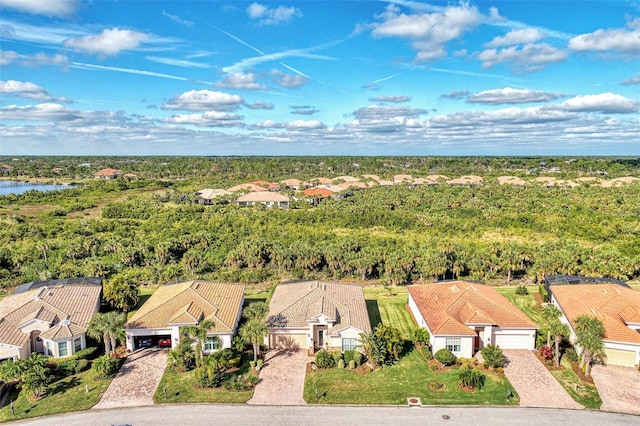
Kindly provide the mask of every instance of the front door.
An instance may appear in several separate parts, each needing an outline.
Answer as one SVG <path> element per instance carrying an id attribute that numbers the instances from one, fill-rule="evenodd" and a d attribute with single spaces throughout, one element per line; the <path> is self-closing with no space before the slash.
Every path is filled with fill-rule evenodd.
<path id="1" fill-rule="evenodd" d="M 325 334 L 327 329 L 327 325 L 321 325 L 316 327 L 316 334 L 317 332 L 316 341 L 316 346 L 320 349 L 324 348 L 325 344 Z"/>

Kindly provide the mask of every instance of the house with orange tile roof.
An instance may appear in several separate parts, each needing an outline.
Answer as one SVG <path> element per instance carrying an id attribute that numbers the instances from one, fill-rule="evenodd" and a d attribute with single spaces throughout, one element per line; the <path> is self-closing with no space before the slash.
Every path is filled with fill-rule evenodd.
<path id="1" fill-rule="evenodd" d="M 180 342 L 180 328 L 187 326 L 196 326 L 205 320 L 213 321 L 213 326 L 208 330 L 203 349 L 207 352 L 230 347 L 239 322 L 244 301 L 245 287 L 240 284 L 223 283 L 195 280 L 167 284 L 159 288 L 125 324 L 126 343 L 127 349 L 134 350 L 147 345 L 158 345 L 160 340 L 170 340 L 172 348 Z"/>
<path id="2" fill-rule="evenodd" d="M 122 174 L 122 170 L 114 169 L 110 168 L 106 168 L 98 171 L 94 174 L 94 178 L 97 179 L 115 179 L 120 175 Z"/>
<path id="3" fill-rule="evenodd" d="M 267 322 L 269 333 L 268 340 L 268 348 L 306 349 L 312 352 L 325 348 L 344 351 L 356 349 L 360 344 L 360 334 L 372 332 L 362 287 L 356 285 L 319 281 L 283 282 L 276 287 L 270 301 Z"/>
<path id="4" fill-rule="evenodd" d="M 533 350 L 535 346 L 537 325 L 493 288 L 481 283 L 462 281 L 447 281 L 437 283 L 408 286 L 409 296 L 409 307 L 418 326 L 426 328 L 431 335 L 430 342 L 434 352 L 446 347 L 458 357 L 471 357 L 485 345 L 494 344 L 504 349 L 524 349 Z"/>
<path id="5" fill-rule="evenodd" d="M 102 278 L 70 278 L 64 279 L 29 283 L 21 285 L 11 294 L 0 301 L 0 360 L 12 358 L 25 358 L 34 353 L 40 353 L 50 357 L 67 357 L 87 348 L 86 330 L 90 321 L 99 310 L 102 298 Z"/>
<path id="6" fill-rule="evenodd" d="M 278 184 L 271 182 L 263 180 L 256 180 L 248 183 L 250 184 L 266 188 L 270 191 L 279 191 L 280 187 Z"/>
<path id="7" fill-rule="evenodd" d="M 603 339 L 607 364 L 634 367 L 640 363 L 640 292 L 620 283 L 598 281 L 575 284 L 552 284 L 548 286 L 550 302 L 556 305 L 562 312 L 562 320 L 571 327 L 571 340 L 575 340 L 575 319 L 582 315 L 594 316 L 602 321 L 605 331 Z"/>

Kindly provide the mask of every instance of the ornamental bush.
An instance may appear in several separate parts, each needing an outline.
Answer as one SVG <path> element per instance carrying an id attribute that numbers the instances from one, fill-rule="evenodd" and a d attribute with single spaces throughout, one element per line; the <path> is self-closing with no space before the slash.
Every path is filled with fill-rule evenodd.
<path id="1" fill-rule="evenodd" d="M 472 368 L 471 366 L 467 366 L 467 367 L 460 369 L 458 373 L 458 378 L 461 385 L 468 388 L 481 389 L 486 381 L 486 375 L 476 368 Z"/>
<path id="2" fill-rule="evenodd" d="M 112 357 L 108 355 L 103 355 L 94 360 L 92 364 L 92 369 L 97 372 L 100 376 L 104 377 L 113 375 L 117 372 L 119 368 L 121 363 L 121 359 Z"/>
<path id="3" fill-rule="evenodd" d="M 414 328 L 413 334 L 414 344 L 424 346 L 428 345 L 430 341 L 430 334 L 425 328 L 419 327 L 415 329 Z"/>
<path id="4" fill-rule="evenodd" d="M 455 355 L 448 349 L 446 348 L 442 348 L 436 352 L 434 356 L 437 361 L 446 366 L 454 364 L 456 359 Z"/>
<path id="5" fill-rule="evenodd" d="M 497 345 L 490 344 L 485 346 L 481 349 L 481 353 L 483 358 L 483 363 L 485 367 L 492 368 L 496 368 L 504 366 L 505 357 L 501 348 Z"/>
<path id="6" fill-rule="evenodd" d="M 523 285 L 520 285 L 516 287 L 515 294 L 518 295 L 527 295 L 528 293 L 528 292 L 527 288 Z"/>
<path id="7" fill-rule="evenodd" d="M 577 362 L 579 358 L 577 353 L 575 349 L 570 347 L 571 348 L 567 348 L 564 352 L 565 356 L 571 361 L 573 362 Z"/>
<path id="8" fill-rule="evenodd" d="M 332 368 L 335 364 L 334 359 L 332 355 L 328 350 L 322 349 L 317 352 L 315 356 L 315 363 L 318 368 Z"/>

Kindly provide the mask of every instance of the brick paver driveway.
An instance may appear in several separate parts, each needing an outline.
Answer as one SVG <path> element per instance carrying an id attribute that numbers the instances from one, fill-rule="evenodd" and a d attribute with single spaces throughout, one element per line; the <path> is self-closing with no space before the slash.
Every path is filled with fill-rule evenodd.
<path id="1" fill-rule="evenodd" d="M 633 368 L 610 365 L 606 366 L 598 365 L 594 365 L 591 372 L 592 377 L 602 400 L 601 410 L 627 413 L 640 415 L 640 372 Z"/>
<path id="2" fill-rule="evenodd" d="M 271 350 L 265 356 L 265 364 L 263 368 L 260 372 L 260 380 L 255 389 L 253 398 L 248 402 L 249 404 L 272 405 L 301 405 L 306 404 L 303 398 L 303 392 L 306 369 L 306 365 L 311 359 L 304 350 L 295 351 L 277 350 Z"/>
<path id="3" fill-rule="evenodd" d="M 503 352 L 507 358 L 508 362 L 504 369 L 505 374 L 519 395 L 521 406 L 532 407 L 563 408 L 578 409 L 584 408 L 572 399 L 541 362 L 536 357 L 530 350 L 504 350 Z"/>
<path id="4" fill-rule="evenodd" d="M 167 352 L 163 350 L 145 349 L 130 354 L 98 403 L 92 409 L 98 409 L 153 405 L 153 395 L 164 372 L 167 358 Z"/>

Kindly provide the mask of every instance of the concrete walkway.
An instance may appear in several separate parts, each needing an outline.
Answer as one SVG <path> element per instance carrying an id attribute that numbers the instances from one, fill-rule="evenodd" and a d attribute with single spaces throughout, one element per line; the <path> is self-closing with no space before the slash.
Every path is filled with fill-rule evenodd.
<path id="1" fill-rule="evenodd" d="M 306 404 L 303 398 L 304 383 L 306 372 L 306 363 L 312 360 L 304 350 L 295 351 L 277 350 L 274 349 L 265 354 L 265 363 L 260 373 L 260 380 L 255 389 L 253 398 L 247 402 L 250 404 L 263 405 L 302 405 Z"/>
<path id="2" fill-rule="evenodd" d="M 98 403 L 92 409 L 98 409 L 117 408 L 149 405 L 153 405 L 153 395 L 165 370 L 167 358 L 167 352 L 163 350 L 145 349 L 130 354 Z"/>
<path id="3" fill-rule="evenodd" d="M 602 401 L 601 410 L 619 412 L 640 415 L 640 372 L 634 368 L 609 365 L 605 366 L 599 365 L 594 365 L 591 370 L 591 374 Z"/>
<path id="4" fill-rule="evenodd" d="M 504 355 L 508 358 L 508 362 L 504 369 L 505 374 L 519 395 L 520 397 L 520 406 L 529 407 L 562 408 L 569 409 L 582 409 L 583 407 L 572 399 L 564 389 L 532 352 L 528 350 L 503 350 Z"/>

